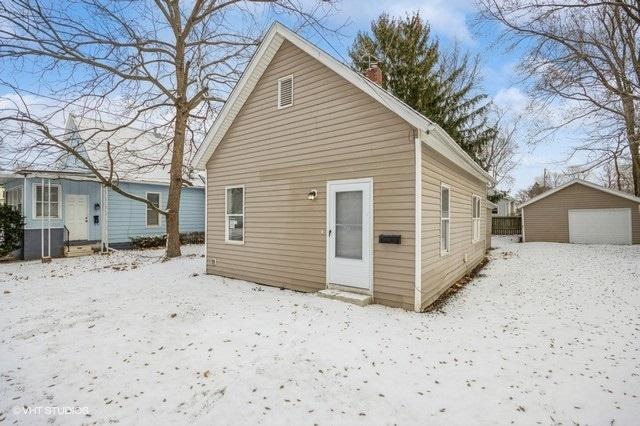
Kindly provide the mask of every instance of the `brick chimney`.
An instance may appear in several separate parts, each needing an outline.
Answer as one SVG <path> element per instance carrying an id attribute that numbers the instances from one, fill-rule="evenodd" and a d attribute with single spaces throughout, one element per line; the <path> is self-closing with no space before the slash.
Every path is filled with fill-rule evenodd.
<path id="1" fill-rule="evenodd" d="M 365 71 L 365 76 L 370 80 L 380 86 L 382 86 L 383 81 L 383 77 L 382 70 L 378 67 L 377 63 L 371 63 L 370 68 Z"/>

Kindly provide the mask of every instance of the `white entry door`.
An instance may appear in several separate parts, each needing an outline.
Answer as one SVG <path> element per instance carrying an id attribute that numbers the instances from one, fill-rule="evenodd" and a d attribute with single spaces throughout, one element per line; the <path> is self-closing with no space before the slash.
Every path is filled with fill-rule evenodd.
<path id="1" fill-rule="evenodd" d="M 327 240 L 328 244 L 327 254 L 328 283 L 366 290 L 372 289 L 372 183 L 371 179 L 328 182 L 327 216 Z"/>
<path id="2" fill-rule="evenodd" d="M 587 244 L 631 244 L 632 237 L 631 212 L 630 208 L 614 208 L 610 209 L 568 209 L 569 235 L 570 243 Z"/>
<path id="3" fill-rule="evenodd" d="M 65 217 L 64 219 L 65 225 L 69 230 L 69 239 L 73 241 L 80 240 L 88 240 L 88 234 L 87 230 L 88 226 L 88 213 L 87 196 L 83 195 L 67 194 L 65 197 Z"/>

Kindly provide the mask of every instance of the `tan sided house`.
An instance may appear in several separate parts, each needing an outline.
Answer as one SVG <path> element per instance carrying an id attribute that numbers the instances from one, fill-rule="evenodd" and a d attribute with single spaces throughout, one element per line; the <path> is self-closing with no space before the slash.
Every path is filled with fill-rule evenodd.
<path id="1" fill-rule="evenodd" d="M 332 288 L 370 295 L 376 303 L 421 311 L 485 257 L 486 195 L 491 178 L 438 126 L 378 86 L 277 22 L 270 30 L 207 135 L 195 159 L 196 167 L 207 169 L 207 273 L 308 292 Z M 371 73 L 380 77 L 378 68 Z"/>
<path id="2" fill-rule="evenodd" d="M 595 244 L 640 244 L 640 198 L 630 194 L 610 189 L 582 180 L 576 179 L 540 195 L 520 205 L 522 213 L 522 225 L 523 241 L 528 242 L 544 241 L 549 242 Z"/>

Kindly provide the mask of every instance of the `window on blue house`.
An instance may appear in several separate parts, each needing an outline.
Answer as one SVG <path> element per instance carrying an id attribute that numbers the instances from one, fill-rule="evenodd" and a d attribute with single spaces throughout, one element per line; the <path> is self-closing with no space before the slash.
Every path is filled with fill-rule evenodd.
<path id="1" fill-rule="evenodd" d="M 60 185 L 36 184 L 34 186 L 34 219 L 46 219 L 48 218 L 57 219 L 61 217 L 61 206 L 60 197 L 61 189 Z"/>
<path id="2" fill-rule="evenodd" d="M 146 216 L 146 223 L 147 227 L 152 227 L 160 225 L 160 221 L 159 212 L 147 205 Z M 160 205 L 160 193 L 147 193 L 146 196 L 147 200 L 151 202 L 154 206 L 159 207 Z"/>
<path id="3" fill-rule="evenodd" d="M 5 203 L 21 213 L 23 212 L 23 198 L 22 187 L 17 187 L 9 190 L 5 191 Z"/>

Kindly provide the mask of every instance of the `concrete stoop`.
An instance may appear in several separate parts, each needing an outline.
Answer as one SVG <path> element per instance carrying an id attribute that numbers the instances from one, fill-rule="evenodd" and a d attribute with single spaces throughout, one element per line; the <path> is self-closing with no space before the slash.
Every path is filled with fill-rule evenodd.
<path id="1" fill-rule="evenodd" d="M 335 289 L 326 289 L 318 292 L 318 296 L 325 298 L 331 299 L 353 304 L 362 307 L 366 306 L 372 303 L 372 298 L 370 295 L 354 293 L 344 291 Z"/>
<path id="2" fill-rule="evenodd" d="M 94 252 L 94 245 L 73 245 L 68 248 L 65 247 L 65 257 L 75 257 L 92 255 Z"/>

